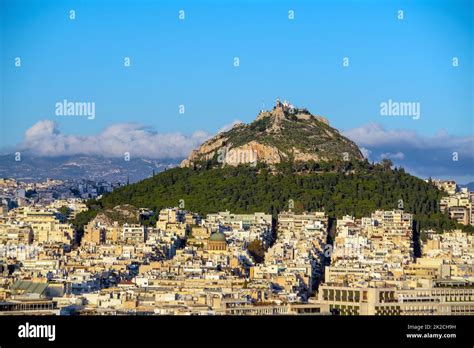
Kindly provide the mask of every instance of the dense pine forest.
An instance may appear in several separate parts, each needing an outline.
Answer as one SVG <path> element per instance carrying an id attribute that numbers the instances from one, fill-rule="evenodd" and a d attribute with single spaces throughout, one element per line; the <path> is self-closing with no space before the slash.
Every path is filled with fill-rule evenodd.
<path id="1" fill-rule="evenodd" d="M 204 215 L 209 213 L 227 210 L 236 213 L 266 212 L 275 216 L 281 211 L 287 210 L 292 205 L 294 211 L 307 211 L 324 210 L 331 218 L 339 218 L 348 213 L 357 217 L 368 216 L 377 209 L 397 209 L 401 207 L 406 211 L 415 214 L 415 231 L 431 228 L 440 231 L 444 229 L 460 227 L 445 214 L 440 214 L 438 202 L 444 194 L 433 185 L 407 173 L 401 168 L 392 169 L 390 160 L 374 165 L 367 162 L 315 163 L 296 164 L 286 163 L 272 169 L 260 163 L 255 167 L 242 165 L 238 167 L 210 168 L 205 163 L 197 169 L 187 168 L 174 168 L 132 185 L 125 186 L 97 200 L 88 201 L 89 211 L 79 214 L 74 222 L 79 229 L 99 212 L 120 205 L 129 204 L 139 208 L 147 208 L 157 211 L 165 207 L 181 206 L 188 210 Z"/>

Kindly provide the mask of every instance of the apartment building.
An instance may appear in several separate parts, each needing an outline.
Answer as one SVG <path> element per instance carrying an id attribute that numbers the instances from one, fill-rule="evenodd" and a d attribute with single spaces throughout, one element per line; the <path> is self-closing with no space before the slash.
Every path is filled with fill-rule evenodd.
<path id="1" fill-rule="evenodd" d="M 389 287 L 385 284 L 360 287 L 353 287 L 325 284 L 320 286 L 317 303 L 321 306 L 321 311 L 344 315 L 474 315 L 474 288 L 468 287 L 444 286 L 440 283 L 435 283 L 427 288 L 399 289 L 393 286 Z"/>
<path id="2" fill-rule="evenodd" d="M 474 201 L 474 192 L 469 192 L 467 188 L 461 188 L 460 192 L 455 192 L 451 193 L 446 197 L 441 198 L 440 203 L 440 208 L 441 212 L 448 211 L 450 217 L 455 220 L 459 223 L 466 225 L 474 225 L 474 219 L 473 215 L 474 207 L 473 205 Z"/>
<path id="3" fill-rule="evenodd" d="M 7 222 L 9 223 L 1 224 L 0 222 L 0 244 L 14 244 L 16 245 L 21 244 L 28 245 L 32 243 L 34 238 L 34 234 L 32 229 L 30 225 L 20 223 Z"/>
<path id="4" fill-rule="evenodd" d="M 122 230 L 121 239 L 124 241 L 128 244 L 131 244 L 144 243 L 146 238 L 144 226 L 136 224 L 125 224 L 122 226 Z"/>
<path id="5" fill-rule="evenodd" d="M 34 236 L 34 242 L 39 243 L 60 243 L 69 244 L 73 243 L 76 238 L 76 232 L 72 225 L 64 223 L 61 223 L 56 214 L 57 212 L 53 210 L 40 207 L 19 207 L 21 208 L 14 209 L 9 212 L 10 219 L 31 226 Z"/>

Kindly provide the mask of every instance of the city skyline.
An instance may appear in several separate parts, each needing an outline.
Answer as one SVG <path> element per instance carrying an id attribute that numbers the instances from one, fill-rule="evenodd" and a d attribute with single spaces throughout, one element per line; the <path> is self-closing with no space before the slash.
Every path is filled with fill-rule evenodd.
<path id="1" fill-rule="evenodd" d="M 242 345 L 298 344 L 450 345 L 471 344 L 474 301 L 474 0 L 0 0 L 0 298 L 1 346 L 37 343 L 138 346 L 145 344 Z"/>

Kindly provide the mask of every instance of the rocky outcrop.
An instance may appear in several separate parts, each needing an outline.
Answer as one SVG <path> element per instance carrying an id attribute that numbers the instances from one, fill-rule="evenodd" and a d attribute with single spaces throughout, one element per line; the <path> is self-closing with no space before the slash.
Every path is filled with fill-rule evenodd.
<path id="1" fill-rule="evenodd" d="M 226 165 L 235 166 L 242 164 L 254 164 L 261 162 L 271 165 L 290 159 L 297 162 L 342 160 L 353 159 L 362 160 L 363 156 L 356 144 L 341 135 L 338 130 L 331 127 L 325 117 L 312 115 L 308 110 L 296 108 L 287 102 L 282 103 L 278 101 L 276 105 L 271 111 L 261 111 L 254 122 L 247 124 L 238 124 L 228 131 L 217 135 L 204 143 L 197 149 L 192 151 L 188 158 L 182 161 L 181 167 L 191 167 L 207 161 L 212 161 L 215 165 L 222 166 Z"/>
<path id="2" fill-rule="evenodd" d="M 287 157 L 285 154 L 281 153 L 276 147 L 263 144 L 256 141 L 252 141 L 236 148 L 231 148 L 226 151 L 225 156 L 222 156 L 217 160 L 226 165 L 235 166 L 248 163 L 255 164 L 258 162 L 264 162 L 270 164 L 277 164 Z"/>
<path id="3" fill-rule="evenodd" d="M 222 134 L 224 133 L 219 133 L 219 134 L 203 143 L 197 150 L 193 150 L 186 160 L 182 160 L 180 167 L 189 167 L 194 163 L 199 161 L 208 160 L 212 159 L 220 148 L 225 148 L 225 144 L 228 139 Z"/>

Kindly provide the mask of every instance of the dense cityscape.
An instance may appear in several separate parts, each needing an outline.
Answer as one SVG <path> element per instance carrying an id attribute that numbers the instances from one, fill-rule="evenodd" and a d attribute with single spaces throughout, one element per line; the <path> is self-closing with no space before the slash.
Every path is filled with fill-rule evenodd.
<path id="1" fill-rule="evenodd" d="M 398 1 L 344 0 L 214 1 L 0 0 L 0 348 L 46 345 L 128 348 L 143 346 L 239 347 L 382 346 L 473 347 L 474 289 L 474 165 L 473 0 Z"/>
<path id="2" fill-rule="evenodd" d="M 87 223 L 82 234 L 71 222 L 77 214 L 87 210 L 86 200 L 110 192 L 121 185 L 102 182 L 65 182 L 54 180 L 33 184 L 4 178 L 0 182 L 1 207 L 0 212 L 1 273 L 0 314 L 108 315 L 112 314 L 243 315 L 474 315 L 474 236 L 458 229 L 438 233 L 432 230 L 421 231 L 421 239 L 413 236 L 413 215 L 400 209 L 375 211 L 368 216 L 357 218 L 346 215 L 332 223 L 324 211 L 296 211 L 289 201 L 289 210 L 278 213 L 276 219 L 265 212 L 237 214 L 227 211 L 213 213 L 202 216 L 179 207 L 183 202 L 156 212 L 142 207 L 135 211 L 126 206 L 115 207 L 123 214 L 136 214 L 143 223 L 123 223 L 100 214 Z M 474 225 L 474 193 L 459 187 L 452 181 L 433 180 L 432 184 L 447 193 L 440 201 L 440 208 L 461 225 Z M 154 215 L 153 224 L 144 222 Z"/>

